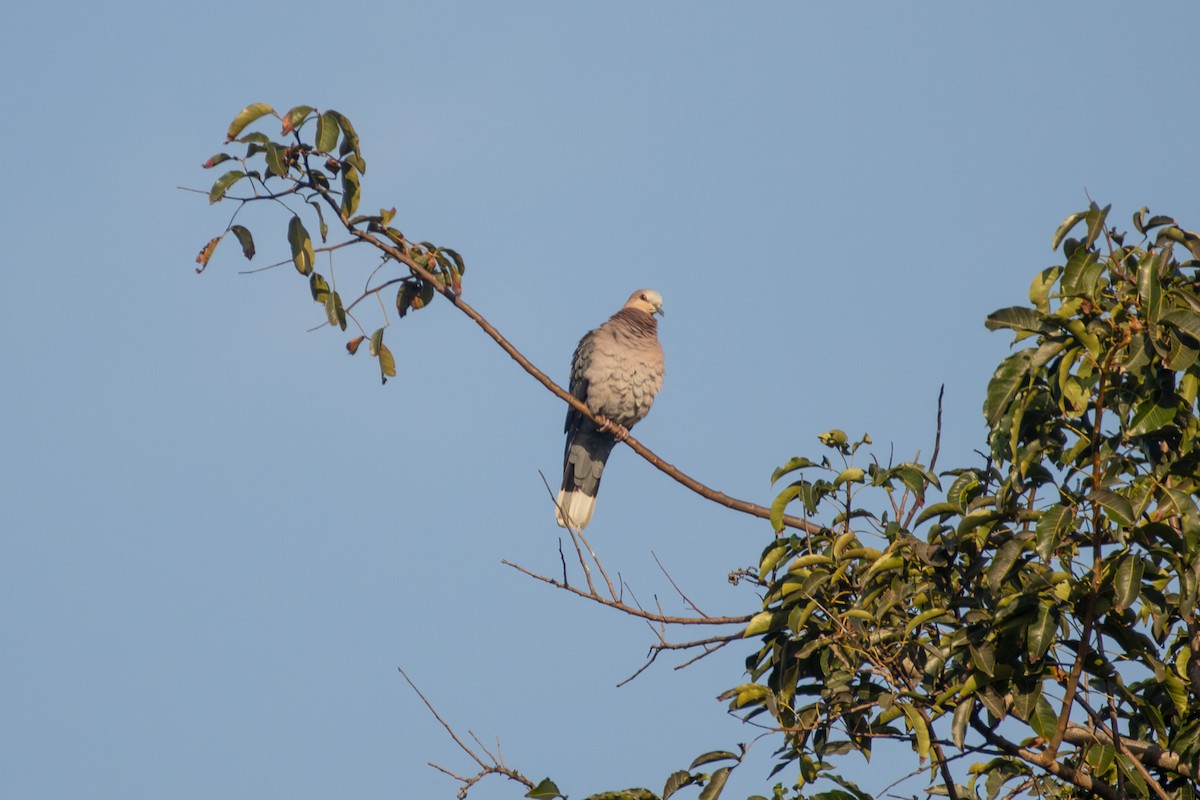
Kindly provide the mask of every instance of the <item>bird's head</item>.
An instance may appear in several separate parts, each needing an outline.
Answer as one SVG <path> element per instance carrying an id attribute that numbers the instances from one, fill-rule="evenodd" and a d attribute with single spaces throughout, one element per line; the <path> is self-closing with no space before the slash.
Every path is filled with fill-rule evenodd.
<path id="1" fill-rule="evenodd" d="M 650 289 L 640 289 L 632 294 L 627 301 L 624 307 L 637 309 L 652 315 L 656 314 L 661 316 L 665 316 L 662 297 L 657 291 Z"/>

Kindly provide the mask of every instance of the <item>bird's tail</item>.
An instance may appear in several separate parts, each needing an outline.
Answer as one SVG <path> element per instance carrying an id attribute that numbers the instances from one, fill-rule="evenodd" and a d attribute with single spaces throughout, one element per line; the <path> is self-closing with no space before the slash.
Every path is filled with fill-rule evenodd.
<path id="1" fill-rule="evenodd" d="M 557 499 L 556 518 L 561 527 L 572 527 L 581 530 L 589 524 L 595 505 L 596 497 L 606 461 L 616 441 L 610 435 L 593 430 L 580 430 L 573 436 L 566 449 L 562 485 Z"/>

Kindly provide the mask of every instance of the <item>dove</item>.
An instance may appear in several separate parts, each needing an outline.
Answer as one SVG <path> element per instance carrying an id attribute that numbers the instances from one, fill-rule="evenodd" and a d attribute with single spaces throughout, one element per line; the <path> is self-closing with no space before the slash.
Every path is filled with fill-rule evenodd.
<path id="1" fill-rule="evenodd" d="M 562 483 L 556 506 L 556 519 L 560 526 L 583 530 L 590 523 L 606 461 L 617 441 L 626 437 L 630 428 L 646 416 L 663 382 L 664 372 L 663 352 L 657 337 L 657 315 L 664 315 L 661 295 L 652 289 L 642 289 L 633 293 L 621 309 L 601 325 L 584 335 L 574 352 L 570 377 L 570 392 L 587 406 L 592 413 L 606 420 L 606 424 L 598 425 L 574 408 L 569 409 L 565 425 L 566 440 Z"/>

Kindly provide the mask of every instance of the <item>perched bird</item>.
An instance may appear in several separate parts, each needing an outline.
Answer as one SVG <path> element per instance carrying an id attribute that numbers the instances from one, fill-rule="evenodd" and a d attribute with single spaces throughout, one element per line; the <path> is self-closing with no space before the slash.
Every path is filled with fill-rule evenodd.
<path id="1" fill-rule="evenodd" d="M 590 521 L 605 463 L 618 438 L 624 438 L 632 426 L 646 416 L 662 383 L 664 372 L 663 352 L 657 337 L 657 322 L 654 315 L 663 315 L 662 298 L 656 290 L 642 289 L 633 293 L 620 311 L 581 339 L 573 356 L 569 390 L 594 413 L 612 424 L 600 426 L 573 408 L 568 411 L 565 427 L 566 439 L 562 485 L 557 500 L 556 516 L 559 526 L 584 529 Z"/>

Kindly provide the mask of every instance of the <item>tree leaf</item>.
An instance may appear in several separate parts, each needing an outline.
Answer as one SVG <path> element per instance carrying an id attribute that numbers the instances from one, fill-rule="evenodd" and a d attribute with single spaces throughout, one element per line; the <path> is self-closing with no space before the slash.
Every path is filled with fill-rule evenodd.
<path id="1" fill-rule="evenodd" d="M 975 700 L 971 698 L 962 698 L 956 707 L 952 718 L 951 733 L 953 742 L 958 749 L 962 749 L 965 742 L 967 728 L 975 705 Z"/>
<path id="2" fill-rule="evenodd" d="M 282 135 L 288 135 L 299 129 L 314 111 L 312 107 L 305 105 L 292 107 L 284 116 L 282 131 Z"/>
<path id="3" fill-rule="evenodd" d="M 331 291 L 325 297 L 325 308 L 328 320 L 330 325 L 339 327 L 343 332 L 347 326 L 347 320 L 340 296 L 336 291 Z"/>
<path id="4" fill-rule="evenodd" d="M 1130 552 L 1120 559 L 1114 575 L 1114 608 L 1119 612 L 1131 606 L 1140 594 L 1145 565 L 1141 558 Z"/>
<path id="5" fill-rule="evenodd" d="M 1128 426 L 1127 433 L 1132 436 L 1143 436 L 1149 433 L 1160 430 L 1173 422 L 1176 412 L 1175 404 L 1164 404 L 1161 398 L 1150 397 L 1144 400 L 1135 407 L 1133 417 Z"/>
<path id="6" fill-rule="evenodd" d="M 796 470 L 820 465 L 803 456 L 799 456 L 791 459 L 783 465 L 777 468 L 773 473 L 770 481 L 773 485 L 780 477 Z"/>
<path id="7" fill-rule="evenodd" d="M 696 757 L 690 765 L 689 769 L 693 770 L 706 764 L 724 760 L 729 760 L 738 761 L 738 755 L 728 751 L 711 751 Z"/>
<path id="8" fill-rule="evenodd" d="M 347 216 L 352 216 L 358 208 L 360 193 L 360 184 L 358 171 L 352 167 L 343 170 L 341 178 L 343 193 L 341 208 Z"/>
<path id="9" fill-rule="evenodd" d="M 1030 725 L 1038 735 L 1045 739 L 1049 740 L 1053 738 L 1056 728 L 1058 719 L 1053 709 L 1043 693 L 1036 703 L 1034 712 L 1029 720 Z"/>
<path id="10" fill-rule="evenodd" d="M 266 114 L 274 114 L 274 109 L 266 103 L 256 103 L 247 106 L 236 115 L 227 132 L 227 142 L 235 139 L 245 127 Z"/>
<path id="11" fill-rule="evenodd" d="M 709 779 L 708 783 L 698 796 L 698 800 L 716 800 L 720 795 L 725 785 L 732 768 L 730 767 L 724 767 L 713 772 Z"/>
<path id="12" fill-rule="evenodd" d="M 1030 353 L 1025 349 L 1009 356 L 1001 362 L 989 383 L 984 406 L 984 414 L 990 427 L 996 426 L 1018 393 L 1030 367 Z"/>
<path id="13" fill-rule="evenodd" d="M 1041 558 L 1049 559 L 1056 550 L 1062 537 L 1072 526 L 1074 519 L 1074 510 L 1062 504 L 1056 504 L 1043 510 L 1036 526 L 1036 551 Z"/>
<path id="14" fill-rule="evenodd" d="M 681 770 L 673 773 L 668 777 L 661 795 L 662 800 L 667 800 L 680 789 L 696 782 L 696 780 L 692 774 L 687 771 Z"/>
<path id="15" fill-rule="evenodd" d="M 200 250 L 195 260 L 200 266 L 196 269 L 197 273 L 202 272 L 207 265 L 212 255 L 220 241 L 222 237 L 218 236 L 209 240 Z"/>
<path id="16" fill-rule="evenodd" d="M 202 168 L 207 169 L 211 168 L 219 164 L 232 159 L 232 156 L 224 153 L 217 153 L 212 156 L 202 164 Z"/>
<path id="17" fill-rule="evenodd" d="M 1087 498 L 1100 505 L 1114 522 L 1123 527 L 1127 527 L 1132 524 L 1134 516 L 1133 508 L 1128 499 L 1121 495 L 1107 489 L 1094 489 Z"/>
<path id="18" fill-rule="evenodd" d="M 1161 317 L 1160 322 L 1171 325 L 1183 331 L 1196 340 L 1200 342 L 1200 314 L 1190 310 L 1182 309 L 1173 311 Z"/>
<path id="19" fill-rule="evenodd" d="M 232 185 L 246 176 L 246 173 L 239 170 L 230 170 L 216 180 L 210 190 L 209 197 L 210 204 L 214 204 L 222 199 Z"/>
<path id="20" fill-rule="evenodd" d="M 1031 284 L 1029 291 L 1029 298 L 1040 314 L 1050 314 L 1049 300 L 1050 292 L 1064 269 L 1060 266 L 1052 266 L 1041 271 Z"/>
<path id="21" fill-rule="evenodd" d="M 1062 241 L 1069 232 L 1081 221 L 1087 217 L 1088 212 L 1077 212 L 1067 217 L 1056 230 L 1052 239 L 1052 250 L 1057 250 Z"/>
<path id="22" fill-rule="evenodd" d="M 292 216 L 289 222 L 288 231 L 288 240 L 290 245 L 293 262 L 298 272 L 302 275 L 308 276 L 314 269 L 315 255 L 311 239 L 301 220 L 298 216 Z"/>
<path id="23" fill-rule="evenodd" d="M 230 229 L 238 240 L 241 246 L 244 255 L 247 260 L 251 260 L 255 254 L 255 247 L 251 233 L 248 229 L 240 225 L 233 225 Z"/>
<path id="24" fill-rule="evenodd" d="M 381 342 L 378 347 L 378 356 L 382 379 L 382 383 L 386 384 L 388 377 L 396 377 L 396 366 L 394 358 L 389 348 Z"/>
<path id="25" fill-rule="evenodd" d="M 279 177 L 287 177 L 288 171 L 284 158 L 284 148 L 274 142 L 268 142 L 265 148 L 265 158 L 269 173 Z"/>
<path id="26" fill-rule="evenodd" d="M 1026 652 L 1031 663 L 1036 663 L 1042 659 L 1050 645 L 1054 640 L 1059 624 L 1058 610 L 1053 602 L 1044 599 L 1039 602 L 1037 615 L 1033 622 L 1026 630 Z"/>
<path id="27" fill-rule="evenodd" d="M 324 304 L 330 291 L 330 286 L 324 277 L 318 273 L 312 272 L 309 277 L 310 291 L 314 301 L 320 303 Z"/>
<path id="28" fill-rule="evenodd" d="M 379 328 L 372 334 L 369 345 L 369 354 L 376 357 L 379 353 L 379 349 L 383 342 L 384 328 Z"/>
<path id="29" fill-rule="evenodd" d="M 334 112 L 327 111 L 318 116 L 314 145 L 317 152 L 324 154 L 331 153 L 337 145 L 339 130 L 337 119 L 338 115 Z"/>
<path id="30" fill-rule="evenodd" d="M 764 611 L 756 614 L 752 617 L 743 634 L 743 638 L 748 638 L 752 636 L 758 635 L 782 626 L 786 619 L 785 617 L 777 612 L 768 611 Z"/>
<path id="31" fill-rule="evenodd" d="M 564 798 L 553 781 L 547 777 L 540 782 L 537 786 L 529 791 L 525 797 L 537 800 L 555 800 L 558 798 Z"/>
<path id="32" fill-rule="evenodd" d="M 1043 314 L 1037 310 L 1021 306 L 1013 306 L 1000 309 L 987 316 L 984 326 L 993 331 L 1003 328 L 1009 328 L 1020 331 L 1036 333 L 1044 332 L 1046 328 Z"/>
<path id="33" fill-rule="evenodd" d="M 922 763 L 929 758 L 931 742 L 930 732 L 918 710 L 914 707 L 906 703 L 898 703 L 908 723 L 910 729 L 915 736 L 915 748 Z"/>

